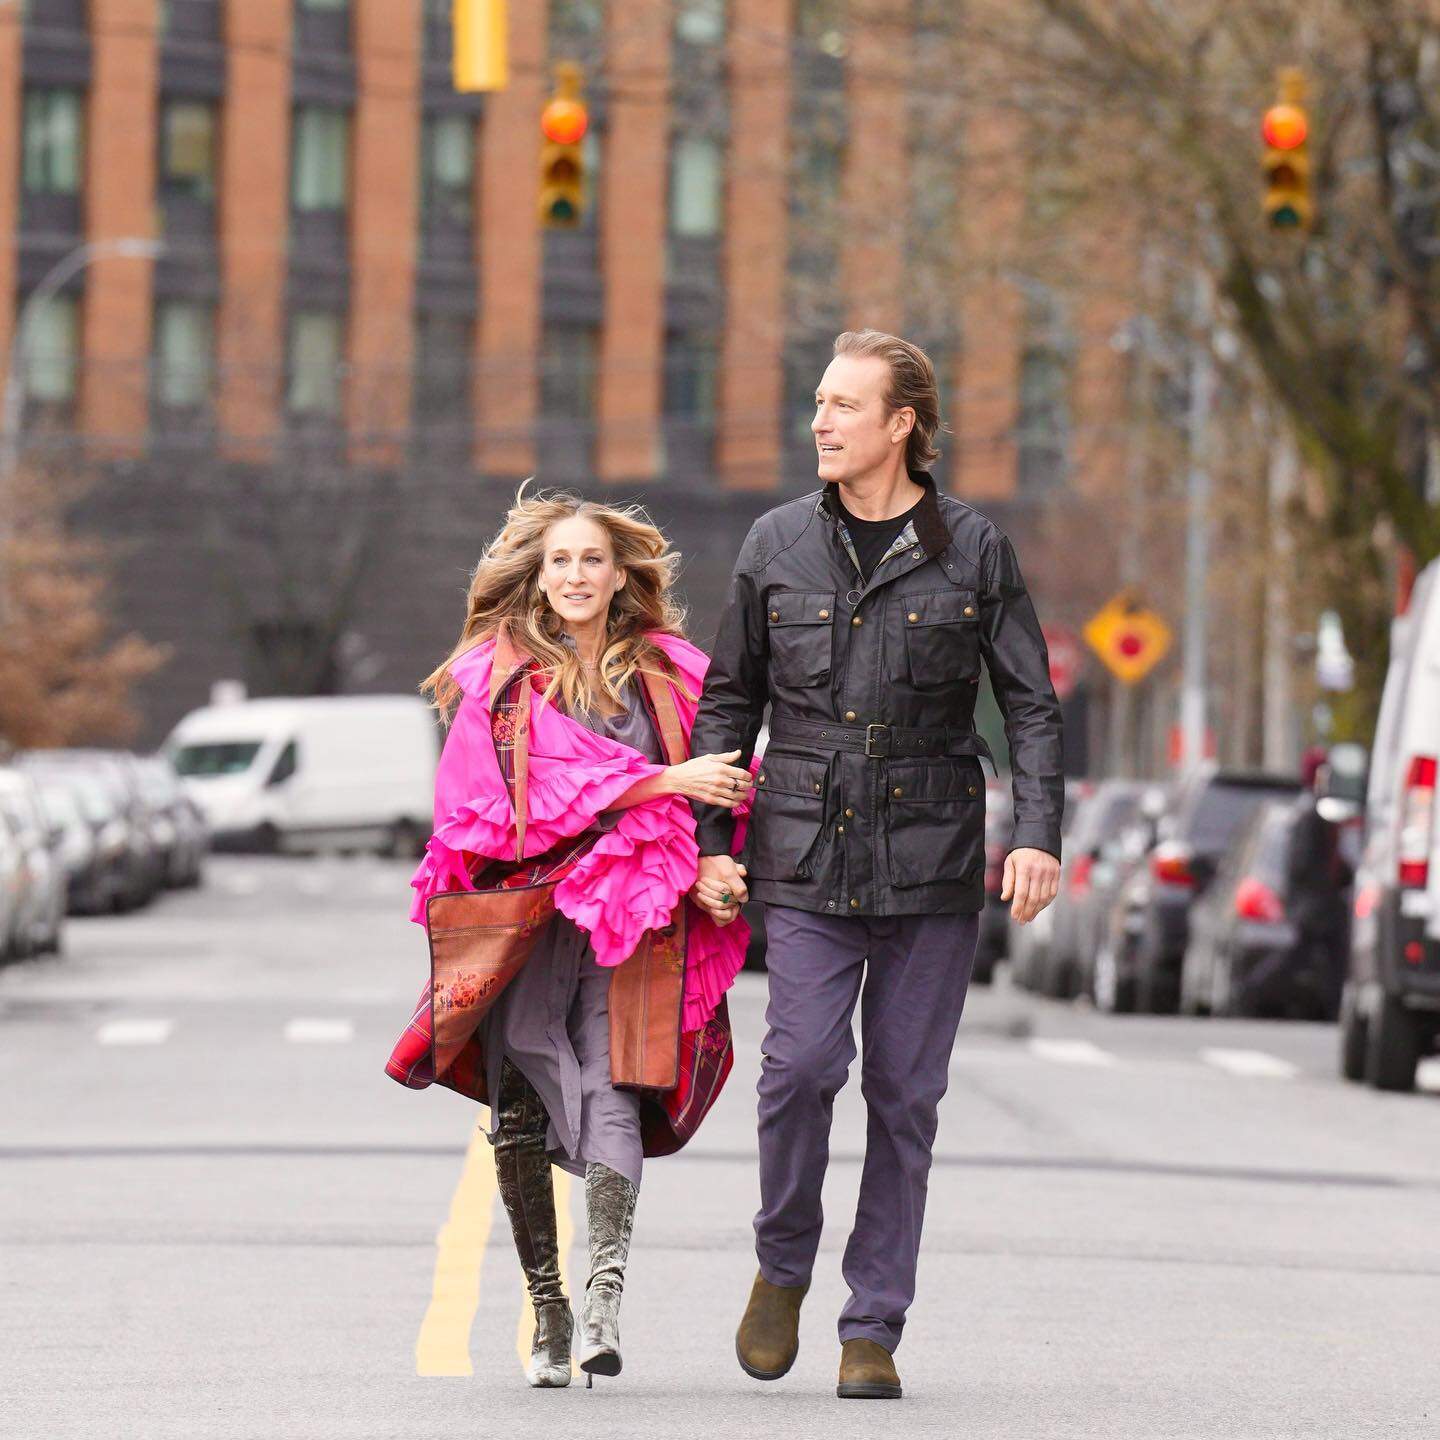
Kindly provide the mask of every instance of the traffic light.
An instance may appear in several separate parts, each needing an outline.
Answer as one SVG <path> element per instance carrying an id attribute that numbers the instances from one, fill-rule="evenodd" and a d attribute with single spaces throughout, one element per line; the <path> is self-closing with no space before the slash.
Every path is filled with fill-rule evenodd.
<path id="1" fill-rule="evenodd" d="M 539 217 L 544 228 L 567 229 L 579 227 L 583 213 L 585 176 L 582 142 L 588 128 L 588 112 L 581 96 L 583 72 L 579 65 L 568 62 L 555 66 L 555 92 L 541 114 L 542 143 L 539 200 Z"/>
<path id="2" fill-rule="evenodd" d="M 1307 143 L 1310 122 L 1302 103 L 1304 90 L 1303 73 L 1296 68 L 1280 71 L 1278 102 L 1265 111 L 1261 127 L 1265 150 L 1262 164 L 1265 184 L 1264 213 L 1271 227 L 1278 230 L 1307 230 L 1312 223 L 1314 210 L 1310 187 L 1310 170 Z"/>
<path id="3" fill-rule="evenodd" d="M 453 85 L 457 92 L 478 92 L 504 90 L 508 84 L 508 0 L 453 0 L 452 20 L 453 34 Z"/>

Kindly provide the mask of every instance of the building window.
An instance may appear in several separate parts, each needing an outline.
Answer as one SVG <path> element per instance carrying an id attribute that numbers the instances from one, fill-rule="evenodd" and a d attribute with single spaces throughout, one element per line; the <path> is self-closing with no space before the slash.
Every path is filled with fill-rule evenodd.
<path id="1" fill-rule="evenodd" d="M 79 195 L 83 166 L 83 114 L 81 93 L 75 89 L 37 88 L 25 92 L 23 116 L 23 188 L 31 194 Z"/>
<path id="2" fill-rule="evenodd" d="M 301 212 L 343 211 L 347 204 L 349 156 L 349 113 L 343 109 L 321 106 L 300 106 L 295 112 L 292 164 L 292 201 L 294 209 Z"/>
<path id="3" fill-rule="evenodd" d="M 553 324 L 546 327 L 543 344 L 541 396 L 542 414 L 546 420 L 582 423 L 594 422 L 597 405 L 596 379 L 599 345 L 598 331 L 593 327 Z"/>
<path id="4" fill-rule="evenodd" d="M 349 8 L 349 0 L 299 0 L 299 9 L 317 12 L 343 12 Z"/>
<path id="5" fill-rule="evenodd" d="M 719 142 L 709 137 L 694 135 L 678 135 L 673 139 L 671 151 L 670 202 L 670 223 L 672 232 L 679 237 L 712 238 L 720 232 L 723 203 L 723 152 Z"/>
<path id="6" fill-rule="evenodd" d="M 668 417 L 708 428 L 713 426 L 717 407 L 717 345 L 713 335 L 686 330 L 671 331 L 666 338 L 664 401 L 664 412 Z"/>
<path id="7" fill-rule="evenodd" d="M 338 314 L 322 311 L 299 311 L 292 314 L 289 339 L 289 358 L 288 407 L 292 414 L 300 416 L 336 417 L 340 414 L 344 335 L 343 318 Z"/>
<path id="8" fill-rule="evenodd" d="M 419 442 L 435 449 L 447 442 L 465 444 L 470 437 L 473 326 L 469 317 L 446 312 L 426 311 L 418 316 L 416 342 L 416 371 L 413 401 L 413 422 Z"/>
<path id="9" fill-rule="evenodd" d="M 157 306 L 155 330 L 155 398 L 160 407 L 167 409 L 200 409 L 211 403 L 214 374 L 214 322 L 211 307 L 190 302 L 166 301 Z"/>
<path id="10" fill-rule="evenodd" d="M 420 201 L 423 224 L 447 228 L 468 228 L 472 225 L 476 158 L 476 120 L 469 114 L 427 115 L 422 124 L 421 190 Z"/>
<path id="11" fill-rule="evenodd" d="M 552 0 L 550 8 L 550 31 L 555 37 L 569 39 L 597 37 L 603 29 L 604 19 L 604 0 Z"/>
<path id="12" fill-rule="evenodd" d="M 64 404 L 74 400 L 77 383 L 79 308 L 74 296 L 58 293 L 42 303 L 29 317 L 24 336 L 25 352 L 24 391 L 27 401 L 42 404 Z"/>
<path id="13" fill-rule="evenodd" d="M 1025 493 L 1042 492 L 1064 484 L 1068 474 L 1071 421 L 1069 392 L 1072 366 L 1073 342 L 1063 306 L 1049 286 L 1032 285 L 1027 296 L 1025 340 L 1020 362 L 1017 440 L 1017 485 Z"/>
<path id="14" fill-rule="evenodd" d="M 676 20 L 676 34 L 680 40 L 697 45 L 717 44 L 725 38 L 725 0 L 681 0 Z"/>
<path id="15" fill-rule="evenodd" d="M 215 196 L 217 129 L 217 111 L 214 105 L 203 101 L 173 100 L 164 104 L 161 123 L 160 189 L 163 197 L 181 197 L 210 202 Z"/>

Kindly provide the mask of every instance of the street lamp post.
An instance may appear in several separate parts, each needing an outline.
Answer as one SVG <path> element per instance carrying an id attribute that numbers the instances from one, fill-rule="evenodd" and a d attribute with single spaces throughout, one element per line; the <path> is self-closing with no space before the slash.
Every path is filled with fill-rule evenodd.
<path id="1" fill-rule="evenodd" d="M 120 237 L 82 243 L 60 259 L 40 280 L 22 308 L 10 348 L 3 398 L 0 402 L 0 621 L 5 618 L 8 596 L 4 566 L 14 526 L 13 480 L 20 461 L 28 349 L 37 318 L 44 308 L 71 279 L 98 259 L 117 258 L 155 259 L 163 250 L 163 245 L 155 240 L 138 237 Z"/>

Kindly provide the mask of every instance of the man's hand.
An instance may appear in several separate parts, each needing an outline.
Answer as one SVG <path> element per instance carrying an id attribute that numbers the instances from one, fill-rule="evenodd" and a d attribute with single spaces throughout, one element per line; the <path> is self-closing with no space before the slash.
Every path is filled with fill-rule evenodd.
<path id="1" fill-rule="evenodd" d="M 748 890 L 744 882 L 745 866 L 738 864 L 731 855 L 713 855 L 700 857 L 697 879 L 690 893 L 697 903 L 722 927 L 738 917 L 741 905 L 748 899 Z"/>
<path id="2" fill-rule="evenodd" d="M 1012 851 L 1006 856 L 1000 900 L 1011 901 L 1011 916 L 1017 923 L 1026 924 L 1042 911 L 1058 893 L 1060 861 L 1047 852 L 1034 848 L 1021 847 Z"/>

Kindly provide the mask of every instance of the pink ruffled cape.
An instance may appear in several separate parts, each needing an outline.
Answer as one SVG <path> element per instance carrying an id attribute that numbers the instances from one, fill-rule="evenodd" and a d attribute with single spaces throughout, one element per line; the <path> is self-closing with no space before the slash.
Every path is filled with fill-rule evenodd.
<path id="1" fill-rule="evenodd" d="M 613 966 L 627 959 L 646 930 L 664 926 L 693 883 L 699 866 L 694 817 L 687 799 L 665 795 L 616 812 L 615 821 L 556 888 L 556 908 L 589 934 L 599 964 Z M 516 852 L 515 818 L 492 740 L 489 687 L 495 645 L 491 639 L 463 655 L 450 669 L 463 694 L 447 736 L 436 777 L 434 831 L 411 884 L 416 892 L 410 918 L 424 925 L 426 901 L 435 893 L 472 888 L 466 855 L 513 860 Z M 636 782 L 663 769 L 629 747 L 592 732 L 540 698 L 538 681 L 531 709 L 526 857 L 542 854 L 563 839 L 580 834 Z M 698 1030 L 711 1016 L 742 965 L 750 931 L 743 918 L 719 928 L 702 909 L 688 901 L 683 1030 Z M 709 661 L 703 651 L 677 637 L 654 633 L 649 637 L 672 661 L 691 693 L 699 696 Z M 682 727 L 688 740 L 698 704 L 672 686 Z M 736 809 L 735 852 L 743 844 L 749 798 Z"/>

